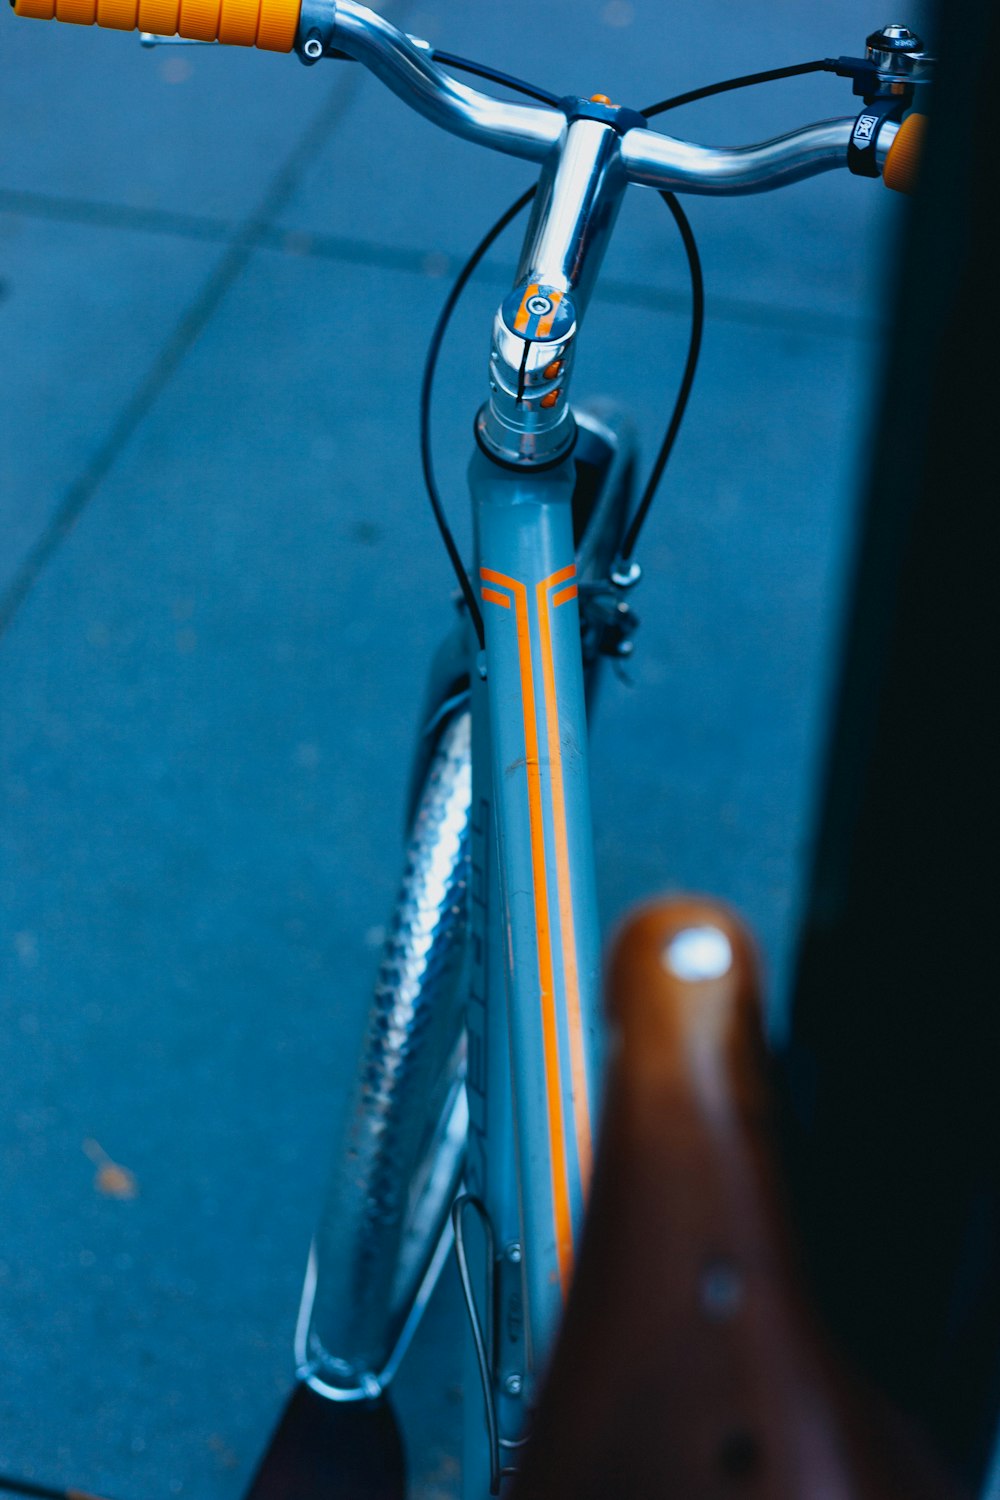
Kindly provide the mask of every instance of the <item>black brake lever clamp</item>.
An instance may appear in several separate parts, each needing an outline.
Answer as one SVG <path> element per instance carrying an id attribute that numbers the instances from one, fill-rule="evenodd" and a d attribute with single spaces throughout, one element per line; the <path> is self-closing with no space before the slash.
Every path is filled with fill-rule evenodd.
<path id="1" fill-rule="evenodd" d="M 879 134 L 887 121 L 898 122 L 913 103 L 917 91 L 925 89 L 931 78 L 933 59 L 924 53 L 921 38 L 897 23 L 867 37 L 865 58 L 843 56 L 835 60 L 834 69 L 838 76 L 851 77 L 854 94 L 863 98 L 865 107 L 857 116 L 848 148 L 847 165 L 854 175 L 876 178 L 880 175 L 876 150 Z"/>
<path id="2" fill-rule="evenodd" d="M 881 175 L 878 163 L 876 147 L 882 128 L 888 120 L 899 122 L 908 104 L 900 97 L 886 96 L 872 100 L 859 114 L 852 131 L 847 153 L 847 166 L 853 174 L 876 179 Z"/>

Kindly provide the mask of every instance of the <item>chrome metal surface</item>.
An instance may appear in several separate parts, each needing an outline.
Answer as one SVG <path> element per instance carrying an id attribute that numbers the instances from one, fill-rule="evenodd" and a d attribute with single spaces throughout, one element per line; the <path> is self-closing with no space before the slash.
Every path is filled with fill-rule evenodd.
<path id="1" fill-rule="evenodd" d="M 297 1351 L 300 1377 L 321 1393 L 340 1399 L 359 1399 L 382 1387 L 397 1362 L 396 1350 L 435 1254 L 459 1180 L 467 1116 L 456 1039 L 461 1033 L 463 992 L 460 985 L 466 942 L 471 786 L 470 715 L 466 709 L 445 726 L 431 762 L 407 847 L 405 872 L 381 958 L 355 1093 L 315 1242 L 313 1273 L 304 1290 Z"/>
<path id="2" fill-rule="evenodd" d="M 477 422 L 477 432 L 486 450 L 506 463 L 524 467 L 552 463 L 571 448 L 575 435 L 568 395 L 576 338 L 628 183 L 620 159 L 620 136 L 607 124 L 581 119 L 569 125 L 563 147 L 543 167 L 515 278 L 515 289 L 535 290 L 545 300 L 559 295 L 562 309 L 572 306 L 573 320 L 554 340 L 521 335 L 511 323 L 509 298 L 495 315 L 491 350 L 489 399 Z"/>
<path id="3" fill-rule="evenodd" d="M 593 120 L 575 120 L 569 127 L 559 157 L 547 163 L 541 175 L 523 245 L 516 280 L 538 281 L 572 293 L 577 322 L 581 323 L 620 208 L 627 181 L 620 154 L 621 139 L 611 127 Z"/>
<path id="4" fill-rule="evenodd" d="M 877 166 L 881 172 L 890 148 L 898 132 L 901 122 L 887 119 L 883 121 L 877 137 L 875 146 Z"/>
<path id="5" fill-rule="evenodd" d="M 528 341 L 509 330 L 499 309 L 495 317 L 489 369 L 490 396 L 477 418 L 476 433 L 486 450 L 508 464 L 529 466 L 556 461 L 575 441 L 575 427 L 566 392 L 573 362 L 576 322 L 566 338 L 558 341 Z M 560 366 L 557 376 L 546 378 L 546 371 L 555 363 Z M 556 392 L 555 406 L 542 405 Z"/>
<path id="6" fill-rule="evenodd" d="M 628 180 L 645 186 L 704 195 L 734 195 L 766 191 L 832 169 L 846 166 L 847 149 L 855 119 L 850 117 L 818 123 L 760 144 L 726 150 L 704 147 L 650 131 L 636 130 L 628 132 L 622 140 L 621 151 Z"/>
<path id="7" fill-rule="evenodd" d="M 922 40 L 903 23 L 892 23 L 871 34 L 867 39 L 866 45 L 869 56 L 873 56 L 878 50 L 890 53 L 922 51 Z"/>
<path id="8" fill-rule="evenodd" d="M 333 32 L 333 45 L 361 62 L 407 103 L 437 125 L 467 139 L 511 155 L 541 162 L 561 141 L 567 128 L 563 115 L 549 107 L 503 102 L 457 82 L 431 61 L 428 55 L 388 21 L 354 0 L 337 0 Z"/>
<path id="9" fill-rule="evenodd" d="M 524 256 L 522 270 L 529 260 L 555 261 L 559 255 L 551 237 L 567 236 L 568 226 L 560 211 L 545 201 L 550 184 L 579 173 L 579 165 L 563 164 L 572 131 L 561 111 L 549 107 L 501 101 L 456 81 L 432 61 L 426 45 L 412 39 L 375 12 L 353 0 L 307 0 L 300 33 L 304 39 L 319 17 L 334 14 L 330 46 L 358 60 L 412 107 L 434 123 L 469 140 L 515 156 L 549 164 L 534 211 L 529 236 L 539 253 Z M 725 150 L 703 147 L 644 129 L 631 129 L 614 145 L 604 143 L 614 175 L 618 170 L 618 152 L 626 180 L 657 188 L 704 194 L 736 194 L 763 191 L 844 165 L 853 117 L 818 123 L 761 144 Z M 613 223 L 615 193 L 603 192 L 593 195 L 601 210 L 596 221 L 579 220 L 581 260 L 573 264 L 572 284 L 579 288 L 582 312 L 600 259 L 592 240 L 602 234 L 601 214 L 608 212 Z M 615 133 L 594 121 L 576 121 L 572 128 L 581 144 L 588 139 L 581 126 Z"/>
<path id="10" fill-rule="evenodd" d="M 877 69 L 883 81 L 888 82 L 899 80 L 906 82 L 916 82 L 926 79 L 933 69 L 934 59 L 924 52 L 921 38 L 904 25 L 896 23 L 885 27 L 869 36 L 866 43 L 867 55 Z"/>
<path id="11" fill-rule="evenodd" d="M 330 1384 L 309 1355 L 309 1335 L 317 1282 L 317 1253 L 315 1241 L 311 1247 L 295 1331 L 294 1350 L 298 1378 L 327 1399 L 342 1402 L 374 1399 L 390 1385 L 406 1353 L 454 1245 L 449 1208 L 460 1190 L 468 1126 L 468 1110 L 464 1086 L 459 1079 L 451 1109 L 444 1114 L 436 1148 L 427 1155 L 433 1171 L 422 1206 L 407 1229 L 400 1258 L 400 1272 L 420 1251 L 424 1260 L 428 1244 L 432 1252 L 396 1338 L 383 1367 L 376 1374 L 364 1373 L 354 1385 Z M 429 1223 L 439 1225 L 444 1222 L 435 1246 L 429 1236 Z M 413 1256 L 407 1256 L 407 1240 L 412 1248 Z"/>

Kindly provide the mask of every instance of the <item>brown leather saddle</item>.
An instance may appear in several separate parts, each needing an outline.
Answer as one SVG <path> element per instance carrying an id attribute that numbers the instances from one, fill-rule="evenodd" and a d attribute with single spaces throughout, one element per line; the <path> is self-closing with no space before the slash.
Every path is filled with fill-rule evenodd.
<path id="1" fill-rule="evenodd" d="M 520 1473 L 510 1489 L 514 1500 L 736 1500 L 941 1500 L 958 1495 L 898 1412 L 845 1365 L 818 1321 L 804 1283 L 774 1150 L 772 1103 L 761 1031 L 755 960 L 748 935 L 730 911 L 703 899 L 675 899 L 647 906 L 627 922 L 612 952 L 607 983 L 613 1035 L 602 1134 L 581 1250 L 563 1324 Z"/>

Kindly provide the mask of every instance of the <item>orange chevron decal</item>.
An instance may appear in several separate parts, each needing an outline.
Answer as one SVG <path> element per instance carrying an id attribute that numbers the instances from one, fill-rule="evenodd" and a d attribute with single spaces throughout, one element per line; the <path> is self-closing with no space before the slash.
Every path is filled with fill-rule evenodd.
<path id="1" fill-rule="evenodd" d="M 526 585 L 484 567 L 479 570 L 482 581 L 507 588 L 514 599 L 523 710 L 531 856 L 542 1019 L 543 1046 L 550 1143 L 550 1163 L 557 1252 L 562 1293 L 566 1296 L 573 1264 L 573 1235 L 560 1072 L 558 1026 L 555 998 L 555 980 L 546 871 L 544 830 L 536 706 Z"/>
<path id="2" fill-rule="evenodd" d="M 592 1137 L 583 1038 L 583 1029 L 573 910 L 561 749 L 549 607 L 554 608 L 578 595 L 576 583 L 553 594 L 554 589 L 576 575 L 575 565 L 571 564 L 546 578 L 536 586 L 542 654 L 542 668 L 548 745 L 552 782 L 552 801 L 560 923 L 567 1004 L 575 1132 L 581 1179 L 585 1194 L 589 1184 L 592 1161 Z"/>
<path id="3" fill-rule="evenodd" d="M 509 596 L 498 592 L 489 588 L 483 587 L 481 591 L 482 597 L 485 602 L 493 603 L 505 608 L 510 608 L 510 600 Z"/>

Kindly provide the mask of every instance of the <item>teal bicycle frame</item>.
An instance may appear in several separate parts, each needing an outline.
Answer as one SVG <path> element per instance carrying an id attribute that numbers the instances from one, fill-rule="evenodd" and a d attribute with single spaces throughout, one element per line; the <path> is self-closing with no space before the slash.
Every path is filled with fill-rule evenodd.
<path id="1" fill-rule="evenodd" d="M 598 96 L 513 104 L 462 85 L 434 62 L 431 51 L 355 0 L 303 0 L 297 25 L 290 9 L 254 36 L 267 47 L 293 46 L 306 64 L 331 56 L 355 58 L 426 118 L 474 143 L 537 163 L 541 173 L 513 289 L 493 319 L 487 400 L 479 411 L 470 477 L 476 555 L 462 620 L 432 696 L 422 744 L 404 881 L 383 953 L 353 1110 L 306 1278 L 296 1340 L 299 1379 L 333 1401 L 363 1400 L 379 1395 L 393 1375 L 454 1238 L 472 1327 L 464 1490 L 470 1498 L 500 1487 L 504 1453 L 518 1447 L 569 1288 L 586 1200 L 603 1087 L 600 947 L 588 772 L 587 680 L 604 611 L 629 613 L 622 593 L 635 577 L 611 565 L 624 528 L 626 449 L 606 427 L 595 504 L 582 516 L 576 420 L 568 396 L 577 337 L 627 185 L 717 196 L 757 192 L 850 164 L 862 176 L 880 175 L 915 79 L 930 66 L 904 27 L 876 35 L 860 68 L 878 106 L 747 148 L 716 151 L 649 130 L 645 117 Z M 478 1217 L 482 1254 L 471 1254 L 466 1222 Z M 52 17 L 52 5 L 19 0 L 24 13 Z M 488 1442 L 473 1391 L 482 1382 Z"/>
<path id="2" fill-rule="evenodd" d="M 526 475 L 505 470 L 478 453 L 470 466 L 486 637 L 484 666 L 488 691 L 489 765 L 473 763 L 473 796 L 478 782 L 490 791 L 499 859 L 498 901 L 494 922 L 506 951 L 506 999 L 522 1232 L 531 1252 L 525 1261 L 529 1369 L 534 1366 L 533 1347 L 548 1347 L 571 1278 L 574 1244 L 585 1205 L 601 1079 L 600 948 L 591 826 L 586 714 L 572 516 L 575 477 L 570 460 L 547 472 Z"/>
<path id="3" fill-rule="evenodd" d="M 717 152 L 649 132 L 642 117 L 604 102 L 565 100 L 559 110 L 496 101 L 454 82 L 387 22 L 349 0 L 306 2 L 301 30 L 326 52 L 342 47 L 428 117 L 476 142 L 539 162 L 542 171 L 513 289 L 494 318 L 487 403 L 480 409 L 469 479 L 475 527 L 474 590 L 456 657 L 428 717 L 429 738 L 445 745 L 442 762 L 428 761 L 427 791 L 417 810 L 458 849 L 436 886 L 434 933 L 411 934 L 406 954 L 433 954 L 412 986 L 388 981 L 374 1012 L 355 1115 L 307 1282 L 297 1343 L 300 1377 L 334 1400 L 376 1395 L 389 1380 L 454 1236 L 473 1333 L 466 1391 L 465 1495 L 497 1492 L 508 1454 L 519 1445 L 567 1293 L 583 1216 L 601 1104 L 603 1032 L 599 980 L 600 939 L 590 806 L 584 635 L 597 595 L 581 613 L 579 541 L 573 445 L 577 428 L 568 397 L 576 338 L 628 183 L 701 193 L 755 192 L 846 164 L 855 120 L 827 121 L 757 147 Z M 603 589 L 615 609 L 626 607 L 607 579 L 624 518 L 603 514 Z M 337 1356 L 335 1332 L 361 1308 L 365 1335 Z M 881 167 L 897 127 L 887 119 L 870 147 Z M 427 860 L 436 834 L 425 832 L 407 867 Z M 459 1027 L 447 1021 L 453 990 L 465 999 Z M 387 948 L 389 971 L 404 949 L 395 926 Z M 460 752 L 446 737 L 460 723 L 468 741 Z M 474 1391 L 482 1383 L 488 1440 Z M 465 755 L 472 781 L 456 789 Z M 474 1252 L 468 1229 L 475 1216 L 480 1236 Z M 432 1128 L 416 1131 L 422 1104 Z M 399 909 L 411 907 L 412 886 L 405 886 Z"/>
<path id="4" fill-rule="evenodd" d="M 472 684 L 472 835 L 467 1090 L 469 1117 L 465 1180 L 492 1230 L 483 1252 L 492 1269 L 469 1294 L 472 1309 L 483 1307 L 497 1332 L 488 1340 L 491 1369 L 470 1363 L 466 1385 L 465 1492 L 484 1494 L 496 1479 L 500 1445 L 515 1445 L 524 1426 L 524 1413 L 562 1311 L 586 1198 L 601 1089 L 600 941 L 591 827 L 587 714 L 572 511 L 576 477 L 571 459 L 541 473 L 512 473 L 477 452 L 468 475 L 476 520 L 476 559 L 485 626 L 485 650 L 478 658 Z M 492 1380 L 492 1476 L 476 1385 Z"/>
<path id="5" fill-rule="evenodd" d="M 516 1237 L 525 1311 L 523 1370 L 481 1370 L 488 1406 L 490 1373 L 505 1398 L 528 1396 L 554 1335 L 572 1273 L 574 1247 L 584 1213 L 601 1085 L 600 942 L 590 803 L 587 723 L 573 510 L 576 476 L 570 455 L 575 426 L 567 397 L 575 340 L 627 183 L 620 152 L 622 122 L 581 102 L 560 146 L 545 162 L 512 293 L 496 314 L 490 360 L 490 398 L 476 422 L 480 448 L 469 470 L 476 539 L 475 577 L 481 602 L 485 647 L 474 676 L 487 686 L 473 698 L 473 716 L 488 727 L 474 737 L 473 771 L 473 797 L 479 808 L 489 799 L 496 850 L 495 900 L 486 912 L 485 939 L 501 950 L 503 988 L 487 989 L 485 1099 L 469 1063 L 470 1140 L 466 1182 L 481 1197 L 487 1222 Z M 503 1099 L 514 1144 L 514 1182 L 484 1180 L 475 1137 L 477 1111 L 489 1119 L 490 1094 Z M 503 993 L 507 1038 L 489 1019 Z M 491 1442 L 512 1441 L 502 1414 Z"/>

